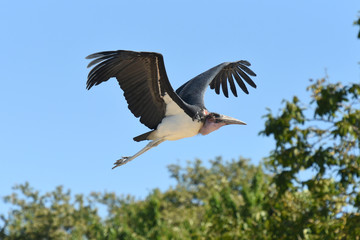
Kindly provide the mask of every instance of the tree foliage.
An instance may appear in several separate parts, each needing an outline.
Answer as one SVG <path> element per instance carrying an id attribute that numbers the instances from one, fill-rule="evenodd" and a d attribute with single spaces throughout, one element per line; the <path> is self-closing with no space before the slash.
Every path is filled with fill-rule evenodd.
<path id="1" fill-rule="evenodd" d="M 296 96 L 290 101 L 284 101 L 284 107 L 276 117 L 270 111 L 266 116 L 265 128 L 260 134 L 267 136 L 273 136 L 277 145 L 266 161 L 268 168 L 273 174 L 273 181 L 277 189 L 277 197 L 281 199 L 288 194 L 299 194 L 306 196 L 309 206 L 302 208 L 301 221 L 295 221 L 297 226 L 307 230 L 311 237 L 315 239 L 341 239 L 352 236 L 348 239 L 357 239 L 360 235 L 359 191 L 360 171 L 360 84 L 355 83 L 344 86 L 340 83 L 333 84 L 327 83 L 324 78 L 310 85 L 308 89 L 311 93 L 311 99 L 309 103 L 303 103 Z"/>
<path id="2" fill-rule="evenodd" d="M 5 223 L 1 236 L 6 239 L 246 239 L 250 236 L 259 237 L 266 233 L 266 202 L 266 194 L 274 190 L 270 185 L 270 177 L 263 171 L 261 166 L 249 165 L 247 160 L 241 159 L 237 161 L 223 162 L 220 157 L 211 162 L 211 168 L 206 168 L 199 159 L 183 168 L 177 165 L 169 166 L 171 176 L 177 180 L 177 184 L 163 193 L 156 189 L 143 200 L 136 200 L 129 196 L 120 198 L 113 193 L 93 193 L 86 197 L 79 195 L 72 196 L 70 192 L 58 187 L 55 191 L 41 195 L 27 184 L 16 186 L 12 195 L 4 199 L 14 206 L 9 216 L 1 216 Z M 107 209 L 106 216 L 100 217 L 97 207 L 104 205 Z"/>
<path id="3" fill-rule="evenodd" d="M 354 25 L 358 25 L 360 28 L 360 16 L 355 22 L 354 20 Z M 360 29 L 358 33 L 358 37 L 360 40 Z"/>

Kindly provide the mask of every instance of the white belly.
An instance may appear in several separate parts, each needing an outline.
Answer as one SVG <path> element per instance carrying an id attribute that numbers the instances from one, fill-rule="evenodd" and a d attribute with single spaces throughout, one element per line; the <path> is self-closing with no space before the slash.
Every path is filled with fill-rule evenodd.
<path id="1" fill-rule="evenodd" d="M 203 125 L 203 123 L 196 120 L 194 121 L 169 97 L 167 95 L 163 98 L 167 104 L 166 112 L 165 117 L 154 132 L 151 137 L 156 139 L 160 138 L 164 138 L 167 140 L 176 140 L 180 139 L 194 136 L 198 134 L 200 129 Z"/>
<path id="2" fill-rule="evenodd" d="M 176 140 L 197 135 L 203 124 L 202 122 L 198 122 L 197 120 L 193 121 L 189 116 L 184 113 L 185 114 L 178 115 L 174 115 L 165 117 L 161 123 L 158 126 L 157 130 L 154 132 L 155 138 L 163 138 L 163 137 L 167 140 Z"/>

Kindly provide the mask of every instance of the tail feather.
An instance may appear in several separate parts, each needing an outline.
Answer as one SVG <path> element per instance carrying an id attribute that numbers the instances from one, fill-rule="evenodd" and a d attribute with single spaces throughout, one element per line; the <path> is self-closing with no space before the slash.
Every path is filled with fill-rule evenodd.
<path id="1" fill-rule="evenodd" d="M 145 140 L 150 140 L 146 138 L 155 130 L 153 130 L 148 132 L 147 132 L 138 136 L 134 137 L 133 140 L 139 142 Z"/>

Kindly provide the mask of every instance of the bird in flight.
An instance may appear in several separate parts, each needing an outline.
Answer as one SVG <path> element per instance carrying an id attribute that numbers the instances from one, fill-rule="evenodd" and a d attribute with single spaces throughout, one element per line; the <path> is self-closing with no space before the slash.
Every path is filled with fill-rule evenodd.
<path id="1" fill-rule="evenodd" d="M 248 94 L 245 82 L 256 89 L 256 85 L 249 76 L 256 76 L 255 72 L 249 69 L 250 63 L 244 60 L 233 62 L 224 62 L 204 72 L 185 83 L 174 91 L 167 77 L 163 57 L 160 53 L 152 52 L 139 52 L 120 50 L 116 51 L 107 51 L 95 53 L 85 57 L 92 60 L 87 67 L 93 67 L 89 73 L 87 81 L 87 90 L 113 77 L 116 77 L 131 112 L 140 120 L 140 122 L 152 130 L 133 138 L 137 142 L 151 140 L 144 148 L 132 156 L 123 157 L 115 162 L 113 168 L 123 165 L 166 140 L 177 140 L 199 134 L 206 135 L 218 129 L 223 126 L 233 124 L 246 125 L 245 123 L 237 119 L 213 112 L 209 112 L 204 105 L 204 94 L 209 85 L 219 95 L 221 88 L 225 97 L 229 97 L 228 84 L 233 94 L 237 98 L 237 92 L 234 81 L 238 84 L 242 91 Z"/>

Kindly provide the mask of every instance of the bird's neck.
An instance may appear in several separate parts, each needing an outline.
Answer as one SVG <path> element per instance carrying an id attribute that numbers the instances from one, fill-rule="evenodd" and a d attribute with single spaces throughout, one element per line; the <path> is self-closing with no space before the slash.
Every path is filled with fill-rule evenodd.
<path id="1" fill-rule="evenodd" d="M 227 125 L 224 123 L 218 123 L 207 121 L 205 121 L 204 125 L 202 127 L 199 131 L 199 133 L 203 135 L 207 135 L 212 132 L 220 128 L 221 127 Z"/>
<path id="2" fill-rule="evenodd" d="M 200 109 L 200 110 L 196 112 L 195 116 L 193 118 L 194 121 L 203 122 L 205 123 L 206 119 L 206 115 L 207 116 L 209 112 L 208 113 L 207 109 L 204 108 Z"/>

